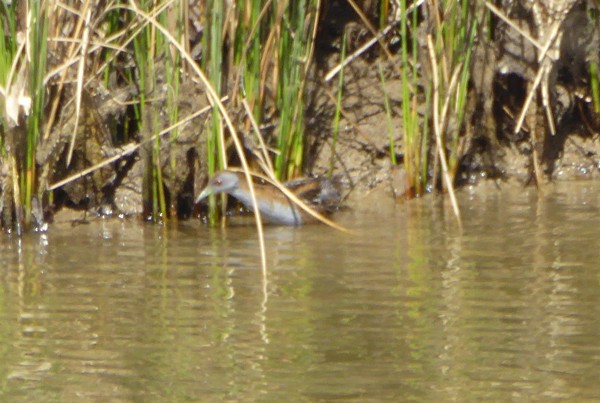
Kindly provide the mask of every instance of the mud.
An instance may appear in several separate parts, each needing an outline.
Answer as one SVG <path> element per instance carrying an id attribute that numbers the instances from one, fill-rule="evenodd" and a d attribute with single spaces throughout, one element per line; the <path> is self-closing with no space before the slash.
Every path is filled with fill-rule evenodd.
<path id="1" fill-rule="evenodd" d="M 548 4 L 532 2 L 525 6 L 506 2 L 500 6 L 518 28 L 543 41 L 551 28 L 558 24 L 560 35 L 550 50 L 552 62 L 537 62 L 536 49 L 513 27 L 494 15 L 489 26 L 494 35 L 483 35 L 474 46 L 465 122 L 462 126 L 450 124 L 449 135 L 460 137 L 459 165 L 455 183 L 456 187 L 471 186 L 491 180 L 494 186 L 505 182 L 543 187 L 549 181 L 575 179 L 597 179 L 600 169 L 600 113 L 595 111 L 588 71 L 590 63 L 600 61 L 600 34 L 597 22 L 597 9 L 593 2 L 580 0 Z M 187 122 L 174 134 L 161 135 L 160 153 L 153 152 L 154 134 L 174 123 L 164 114 L 167 86 L 161 85 L 154 89 L 155 98 L 140 133 L 126 133 L 131 111 L 126 101 L 139 98 L 139 88 L 122 86 L 114 80 L 105 88 L 97 82 L 86 89 L 73 155 L 69 158 L 68 145 L 75 126 L 72 102 L 66 102 L 54 134 L 40 141 L 37 159 L 41 171 L 39 188 L 44 189 L 72 174 L 97 165 L 114 156 L 121 158 L 59 188 L 47 204 L 45 195 L 38 195 L 44 201 L 43 214 L 50 222 L 87 215 L 148 216 L 149 208 L 143 201 L 150 199 L 143 188 L 144 176 L 154 174 L 148 170 L 159 154 L 163 186 L 170 216 L 183 219 L 201 216 L 202 212 L 194 203 L 195 196 L 207 180 L 205 115 Z M 340 63 L 340 42 L 345 31 L 349 39 L 349 55 L 372 36 L 356 13 L 340 2 L 331 2 L 323 10 L 307 92 L 305 175 L 337 174 L 343 178 L 349 206 L 357 208 L 374 194 L 391 199 L 416 195 L 407 185 L 403 166 L 405 155 L 402 121 L 402 87 L 397 32 L 393 31 L 345 67 L 342 88 L 342 108 L 338 134 L 333 128 L 338 77 L 325 81 L 325 75 Z M 184 74 L 178 105 L 181 118 L 208 106 L 207 98 L 202 89 Z M 420 75 L 416 108 L 423 124 L 428 113 L 423 91 L 430 74 L 426 60 L 420 60 Z M 0 164 L 0 185 L 5 191 L 0 201 L 9 199 L 10 179 L 6 164 Z M 437 167 L 428 173 L 433 178 L 426 191 L 445 192 Z M 517 131 L 517 118 L 530 92 L 535 94 L 521 129 Z M 372 24 L 378 21 L 376 1 L 364 5 Z M 531 86 L 542 68 L 547 68 L 540 89 Z M 235 147 L 229 142 L 226 151 L 232 165 L 236 165 Z M 226 105 L 234 118 L 242 115 L 240 104 Z M 421 47 L 427 23 L 411 34 L 418 35 Z M 542 18 L 552 4 L 557 7 L 554 18 Z M 392 114 L 389 122 L 384 102 L 385 95 L 389 100 Z M 144 145 L 131 152 L 124 152 L 129 145 L 136 142 Z M 242 136 L 251 130 L 246 127 L 239 127 Z M 435 147 L 431 146 L 429 157 L 435 159 Z M 272 127 L 278 123 L 274 118 L 266 123 Z M 393 167 L 391 152 L 399 164 Z M 159 82 L 164 71 L 158 68 Z M 269 140 L 268 128 L 264 136 Z"/>

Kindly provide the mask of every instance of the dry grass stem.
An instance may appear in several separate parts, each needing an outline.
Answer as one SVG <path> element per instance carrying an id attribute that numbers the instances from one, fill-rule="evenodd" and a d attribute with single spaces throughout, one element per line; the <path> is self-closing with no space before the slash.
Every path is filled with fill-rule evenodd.
<path id="1" fill-rule="evenodd" d="M 239 156 L 251 194 L 254 207 L 258 205 L 248 163 L 245 157 L 243 147 L 236 130 L 222 102 L 206 76 L 198 66 L 190 54 L 185 49 L 167 30 L 152 17 L 141 10 L 131 1 L 129 7 L 125 6 L 123 7 L 133 12 L 145 19 L 164 35 L 173 46 L 179 51 L 181 55 L 204 84 L 206 90 L 213 102 L 217 107 L 229 130 Z M 259 209 L 255 207 L 254 211 L 260 247 L 262 268 L 264 278 L 267 278 L 267 268 L 266 249 L 262 221 Z"/>
<path id="2" fill-rule="evenodd" d="M 202 109 L 179 121 L 171 126 L 164 129 L 156 135 L 154 135 L 139 143 L 124 145 L 122 151 L 107 159 L 97 164 L 79 172 L 49 186 L 47 190 L 52 191 L 92 173 L 134 152 L 144 145 L 149 143 L 159 137 L 171 132 L 173 130 L 199 116 L 211 110 L 212 106 L 208 106 Z M 224 97 L 220 102 L 226 102 L 228 98 Z"/>
<path id="3" fill-rule="evenodd" d="M 340 72 L 345 67 L 357 59 L 373 45 L 378 42 L 401 22 L 400 17 L 384 28 L 384 29 L 369 40 L 350 55 L 345 58 L 342 62 L 332 69 L 325 75 L 324 82 L 328 82 Z M 425 0 L 419 0 L 406 9 L 407 14 L 411 12 L 416 8 L 423 4 Z"/>
<path id="4" fill-rule="evenodd" d="M 433 119 L 435 138 L 440 160 L 442 167 L 443 175 L 450 198 L 454 213 L 460 228 L 462 228 L 462 222 L 459 207 L 455 195 L 453 183 L 449 173 L 445 149 L 442 139 L 442 128 L 446 125 L 440 120 L 439 111 L 439 85 L 438 66 L 435 54 L 435 50 L 431 35 L 427 35 L 427 41 L 432 69 L 433 85 Z M 453 75 L 454 87 L 459 70 L 457 68 Z M 449 98 L 447 98 L 445 103 L 444 110 L 449 103 Z M 448 94 L 452 94 L 449 88 Z M 442 115 L 445 117 L 445 111 Z"/>
<path id="5" fill-rule="evenodd" d="M 279 190 L 295 204 L 303 210 L 321 222 L 333 228 L 346 233 L 353 234 L 353 231 L 333 222 L 323 215 L 318 213 L 299 198 L 295 194 L 285 187 L 285 185 L 275 178 L 271 178 L 251 171 L 251 175 L 252 175 L 265 181 L 273 185 Z M 240 172 L 244 172 L 246 171 L 233 168 L 229 168 L 233 171 Z"/>
<path id="6" fill-rule="evenodd" d="M 251 123 L 254 132 L 259 142 L 261 154 L 255 154 L 259 160 L 262 166 L 265 171 L 271 178 L 275 178 L 275 172 L 269 154 L 269 152 L 259 128 L 257 123 L 255 120 L 250 107 L 247 101 L 244 97 L 242 100 L 242 104 L 246 112 L 246 114 Z"/>
<path id="7" fill-rule="evenodd" d="M 547 81 L 549 71 L 547 66 L 543 63 L 539 68 L 533 83 L 531 86 L 525 102 L 524 103 L 520 114 L 516 124 L 514 132 L 517 133 L 520 131 L 526 114 L 529 109 L 532 100 L 543 77 L 545 77 Z M 539 61 L 546 55 L 550 47 L 558 35 L 558 24 L 557 23 L 542 50 L 542 52 L 539 57 Z M 551 133 L 554 134 L 555 130 L 554 125 L 554 121 L 551 111 L 547 111 L 548 121 L 551 129 Z M 545 108 L 549 110 L 549 102 L 545 100 Z"/>

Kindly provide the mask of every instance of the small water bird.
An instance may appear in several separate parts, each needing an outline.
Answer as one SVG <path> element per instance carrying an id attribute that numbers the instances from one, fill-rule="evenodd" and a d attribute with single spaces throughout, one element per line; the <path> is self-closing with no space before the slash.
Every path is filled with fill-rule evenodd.
<path id="1" fill-rule="evenodd" d="M 318 220 L 298 206 L 277 187 L 268 183 L 254 183 L 254 189 L 258 208 L 265 221 L 272 224 L 287 225 L 301 225 Z M 316 177 L 299 179 L 283 184 L 287 189 L 319 214 L 328 215 L 337 209 L 341 200 L 341 181 L 336 177 L 332 178 Z M 226 193 L 234 197 L 250 210 L 253 211 L 253 203 L 249 187 L 244 174 L 245 173 L 227 170 L 223 170 L 215 173 L 198 197 L 196 203 L 212 194 Z"/>

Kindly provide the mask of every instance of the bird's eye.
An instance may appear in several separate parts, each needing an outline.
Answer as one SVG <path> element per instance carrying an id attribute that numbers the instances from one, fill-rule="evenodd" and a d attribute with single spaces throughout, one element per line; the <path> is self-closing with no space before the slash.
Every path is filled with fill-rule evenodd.
<path id="1" fill-rule="evenodd" d="M 223 182 L 222 181 L 221 179 L 216 179 L 214 182 L 215 185 L 217 186 L 221 186 Z"/>

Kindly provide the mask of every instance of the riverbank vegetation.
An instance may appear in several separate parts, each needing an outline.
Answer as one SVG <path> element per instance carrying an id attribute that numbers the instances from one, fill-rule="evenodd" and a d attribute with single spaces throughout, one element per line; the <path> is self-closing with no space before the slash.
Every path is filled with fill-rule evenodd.
<path id="1" fill-rule="evenodd" d="M 594 1 L 504 2 L 455 0 L 301 1 L 240 0 L 100 2 L 93 0 L 59 2 L 51 0 L 0 3 L 0 105 L 0 218 L 3 229 L 18 232 L 43 228 L 59 210 L 69 208 L 105 215 L 139 215 L 155 222 L 201 216 L 214 223 L 221 214 L 219 200 L 211 199 L 207 210 L 193 204 L 196 195 L 212 173 L 229 165 L 240 166 L 280 181 L 308 174 L 342 174 L 348 189 L 358 193 L 382 183 L 390 184 L 395 197 L 410 198 L 432 192 L 448 193 L 458 217 L 460 213 L 452 195 L 456 188 L 486 178 L 501 180 L 512 178 L 540 186 L 559 175 L 594 175 L 600 165 L 598 132 L 600 120 L 598 3 Z"/>

